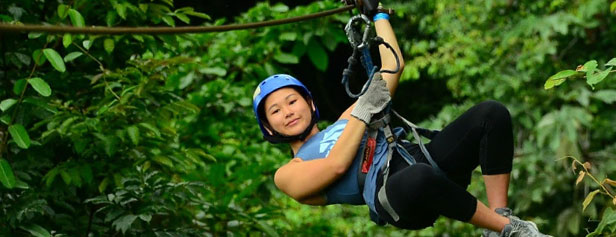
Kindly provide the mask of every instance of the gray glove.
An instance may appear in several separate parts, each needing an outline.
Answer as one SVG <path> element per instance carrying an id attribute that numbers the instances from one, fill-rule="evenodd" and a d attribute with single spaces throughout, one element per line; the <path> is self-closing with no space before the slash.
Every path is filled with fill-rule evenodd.
<path id="1" fill-rule="evenodd" d="M 351 113 L 352 116 L 362 121 L 368 125 L 373 115 L 378 113 L 382 111 L 388 104 L 391 99 L 389 90 L 387 87 L 387 83 L 382 78 L 380 72 L 375 72 L 373 78 L 368 88 L 364 94 L 359 97 L 353 110 Z"/>

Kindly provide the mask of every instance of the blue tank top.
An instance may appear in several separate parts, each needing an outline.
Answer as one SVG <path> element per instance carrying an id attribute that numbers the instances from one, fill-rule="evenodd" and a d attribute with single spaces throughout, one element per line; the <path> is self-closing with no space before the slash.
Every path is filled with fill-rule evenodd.
<path id="1" fill-rule="evenodd" d="M 359 169 L 361 156 L 361 152 L 357 152 L 352 164 L 347 170 L 344 175 L 325 189 L 325 193 L 327 198 L 327 204 L 352 204 L 354 205 L 367 204 L 372 211 L 374 208 L 374 194 L 376 187 L 376 177 L 377 171 L 386 159 L 387 153 L 387 144 L 381 131 L 377 137 L 377 144 L 372 165 L 369 172 L 366 177 L 363 194 L 359 189 L 357 173 Z M 339 120 L 313 136 L 301 146 L 296 156 L 304 161 L 325 158 L 327 156 L 346 126 L 348 120 Z M 357 151 L 362 151 L 368 135 L 363 136 L 360 147 Z"/>

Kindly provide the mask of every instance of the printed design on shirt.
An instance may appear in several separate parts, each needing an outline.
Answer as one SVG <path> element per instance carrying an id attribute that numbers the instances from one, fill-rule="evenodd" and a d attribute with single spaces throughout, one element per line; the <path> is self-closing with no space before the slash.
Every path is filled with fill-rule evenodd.
<path id="1" fill-rule="evenodd" d="M 322 153 L 326 151 L 325 158 L 329 153 L 331 149 L 341 134 L 344 129 L 346 125 L 345 123 L 341 123 L 333 126 L 326 132 L 325 132 L 322 140 L 320 144 L 320 148 L 319 152 Z"/>

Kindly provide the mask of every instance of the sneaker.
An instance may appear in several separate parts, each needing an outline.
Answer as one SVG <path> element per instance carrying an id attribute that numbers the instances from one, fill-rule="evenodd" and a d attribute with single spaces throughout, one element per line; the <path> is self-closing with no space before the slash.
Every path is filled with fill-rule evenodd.
<path id="1" fill-rule="evenodd" d="M 508 208 L 504 207 L 506 208 L 497 208 L 496 207 L 495 212 L 505 217 L 508 217 L 512 215 L 512 210 Z M 500 237 L 501 235 L 501 233 L 486 229 L 485 230 L 484 228 L 482 237 Z"/>
<path id="2" fill-rule="evenodd" d="M 521 220 L 514 216 L 509 216 L 510 221 L 511 223 L 506 225 L 502 232 L 500 236 L 505 237 L 552 237 L 549 235 L 545 235 L 540 233 L 535 223 L 528 221 Z"/>

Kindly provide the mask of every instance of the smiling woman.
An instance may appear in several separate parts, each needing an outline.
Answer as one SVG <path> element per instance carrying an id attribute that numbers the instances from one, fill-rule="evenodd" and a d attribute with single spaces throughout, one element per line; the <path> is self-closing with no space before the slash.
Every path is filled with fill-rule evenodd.
<path id="1" fill-rule="evenodd" d="M 484 236 L 543 236 L 534 223 L 522 220 L 512 215 L 507 206 L 507 192 L 512 164 L 513 149 L 511 120 L 508 110 L 499 103 L 491 101 L 478 104 L 459 117 L 438 133 L 426 147 L 434 161 L 417 152 L 418 146 L 381 130 L 366 132 L 368 125 L 372 126 L 373 116 L 383 111 L 389 104 L 398 84 L 402 70 L 385 74 L 375 73 L 365 91 L 357 100 L 341 114 L 336 122 L 322 131 L 316 126 L 318 112 L 310 92 L 300 81 L 289 75 L 283 74 L 273 75 L 260 82 L 253 96 L 253 109 L 265 140 L 275 143 L 284 142 L 290 144 L 294 157 L 286 164 L 278 168 L 274 176 L 275 185 L 284 193 L 301 203 L 313 205 L 348 204 L 357 205 L 368 204 L 371 219 L 378 224 L 388 223 L 403 229 L 421 229 L 431 226 L 440 215 L 486 228 Z M 398 62 L 403 62 L 398 44 L 386 14 L 378 13 L 373 18 L 377 35 L 390 44 L 394 52 L 393 57 L 383 45 L 379 47 L 382 70 L 395 68 Z M 479 164 L 482 169 L 490 208 L 466 191 L 473 171 Z M 399 140 L 402 148 L 413 157 L 406 161 L 400 155 L 400 151 L 389 148 Z M 365 174 L 366 179 L 360 179 L 359 171 Z M 378 133 L 368 138 L 367 133 Z"/>

